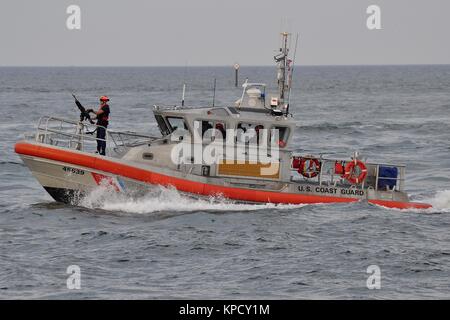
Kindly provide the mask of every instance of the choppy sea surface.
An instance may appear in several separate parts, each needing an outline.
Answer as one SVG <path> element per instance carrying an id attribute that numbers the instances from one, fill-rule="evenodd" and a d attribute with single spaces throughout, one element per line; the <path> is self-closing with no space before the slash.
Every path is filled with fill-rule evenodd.
<path id="1" fill-rule="evenodd" d="M 106 94 L 111 98 L 111 128 L 159 134 L 150 108 L 153 104 L 180 105 L 182 83 L 187 82 L 186 104 L 191 105 L 211 104 L 213 97 L 213 78 L 217 78 L 216 105 L 230 105 L 240 97 L 241 90 L 234 88 L 234 69 L 225 67 L 93 68 L 0 68 L 0 299 L 98 299 L 165 299 L 169 298 L 238 299 L 377 299 L 450 298 L 450 66 L 324 66 L 320 67 L 297 67 L 295 75 L 291 109 L 297 122 L 295 146 L 305 152 L 349 157 L 355 149 L 370 160 L 407 164 L 406 189 L 413 200 L 433 203 L 434 209 L 422 211 L 405 211 L 391 210 L 362 203 L 302 206 L 237 204 L 226 200 L 194 200 L 173 190 L 157 187 L 143 199 L 92 194 L 79 206 L 59 204 L 50 198 L 13 151 L 14 143 L 23 138 L 24 132 L 32 132 L 41 116 L 52 115 L 76 119 L 78 115 L 70 93 L 74 91 L 85 105 L 96 108 L 98 96 Z M 275 69 L 268 67 L 243 67 L 239 79 L 267 83 L 275 90 Z M 78 265 L 81 270 L 81 290 L 69 290 L 66 285 L 69 265 Z M 368 290 L 366 283 L 368 278 L 367 267 L 377 265 L 381 273 L 381 289 Z"/>

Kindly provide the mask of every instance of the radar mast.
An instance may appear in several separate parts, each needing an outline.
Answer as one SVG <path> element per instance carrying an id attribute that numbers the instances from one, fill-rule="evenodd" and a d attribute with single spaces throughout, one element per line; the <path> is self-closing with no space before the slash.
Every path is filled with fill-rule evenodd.
<path id="1" fill-rule="evenodd" d="M 281 35 L 281 46 L 278 54 L 274 56 L 274 58 L 278 65 L 278 71 L 277 75 L 279 96 L 278 107 L 285 107 L 285 102 L 286 92 L 288 89 L 288 71 L 290 71 L 290 62 L 291 62 L 288 58 L 289 49 L 288 46 L 288 39 L 291 33 L 283 32 Z"/>

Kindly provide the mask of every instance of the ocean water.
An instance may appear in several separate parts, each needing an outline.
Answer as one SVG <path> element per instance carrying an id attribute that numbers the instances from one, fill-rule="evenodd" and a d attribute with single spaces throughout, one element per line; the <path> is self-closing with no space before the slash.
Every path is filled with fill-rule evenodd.
<path id="1" fill-rule="evenodd" d="M 225 67 L 153 68 L 0 68 L 0 299 L 98 299 L 226 298 L 231 299 L 347 299 L 450 298 L 450 66 L 324 66 L 320 67 L 298 67 L 295 72 L 291 111 L 297 122 L 295 146 L 304 152 L 348 157 L 356 150 L 373 161 L 399 162 L 407 165 L 406 188 L 413 200 L 433 203 L 434 209 L 422 211 L 391 210 L 362 203 L 322 205 L 260 205 L 238 204 L 224 199 L 196 200 L 180 194 L 175 190 L 156 187 L 142 199 L 96 190 L 78 206 L 59 204 L 50 198 L 13 151 L 14 143 L 33 130 L 42 115 L 53 115 L 76 119 L 78 115 L 70 93 L 74 91 L 85 106 L 96 107 L 98 96 L 106 94 L 111 98 L 111 128 L 159 134 L 150 108 L 153 104 L 180 105 L 182 82 L 187 82 L 186 105 L 213 104 L 213 79 L 217 78 L 216 105 L 230 105 L 240 96 L 242 90 L 234 88 L 234 69 Z M 239 78 L 265 82 L 275 89 L 275 69 L 268 67 L 243 67 Z M 66 285 L 69 265 L 79 265 L 81 272 L 81 290 L 69 290 Z M 377 265 L 381 273 L 381 289 L 368 290 L 366 283 L 368 278 L 367 267 Z"/>

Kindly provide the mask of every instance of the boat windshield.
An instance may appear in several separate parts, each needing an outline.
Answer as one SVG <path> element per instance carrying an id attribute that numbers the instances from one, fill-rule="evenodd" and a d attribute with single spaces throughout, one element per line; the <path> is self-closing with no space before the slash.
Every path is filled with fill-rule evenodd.
<path id="1" fill-rule="evenodd" d="M 166 123 L 161 115 L 155 115 L 155 118 L 158 124 L 158 126 L 163 136 L 170 134 L 170 132 L 169 128 L 168 128 Z"/>
<path id="2" fill-rule="evenodd" d="M 188 128 L 184 118 L 180 117 L 176 117 L 168 116 L 166 119 L 170 127 L 170 131 L 172 132 L 176 130 L 181 129 L 188 130 Z"/>

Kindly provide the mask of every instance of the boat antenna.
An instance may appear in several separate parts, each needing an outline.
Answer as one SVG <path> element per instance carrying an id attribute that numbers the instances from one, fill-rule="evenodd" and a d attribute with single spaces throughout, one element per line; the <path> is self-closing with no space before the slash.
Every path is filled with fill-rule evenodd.
<path id="1" fill-rule="evenodd" d="M 185 95 L 186 83 L 183 83 L 182 96 L 181 106 L 184 107 L 185 103 Z"/>
<path id="2" fill-rule="evenodd" d="M 294 70 L 296 55 L 298 45 L 298 41 L 299 35 L 297 32 L 296 37 L 295 46 L 293 58 L 292 62 L 292 66 L 290 71 L 288 85 L 289 89 L 288 94 L 288 96 L 286 110 L 285 116 L 289 115 L 290 100 L 291 94 L 292 85 L 292 81 Z"/>
<path id="3" fill-rule="evenodd" d="M 214 78 L 213 92 L 213 96 L 212 107 L 216 106 L 215 105 L 215 101 L 216 85 L 216 78 Z"/>
<path id="4" fill-rule="evenodd" d="M 184 74 L 183 79 L 182 96 L 181 106 L 184 107 L 185 103 L 185 98 L 186 84 L 186 80 L 187 66 L 187 62 L 186 60 Z"/>

